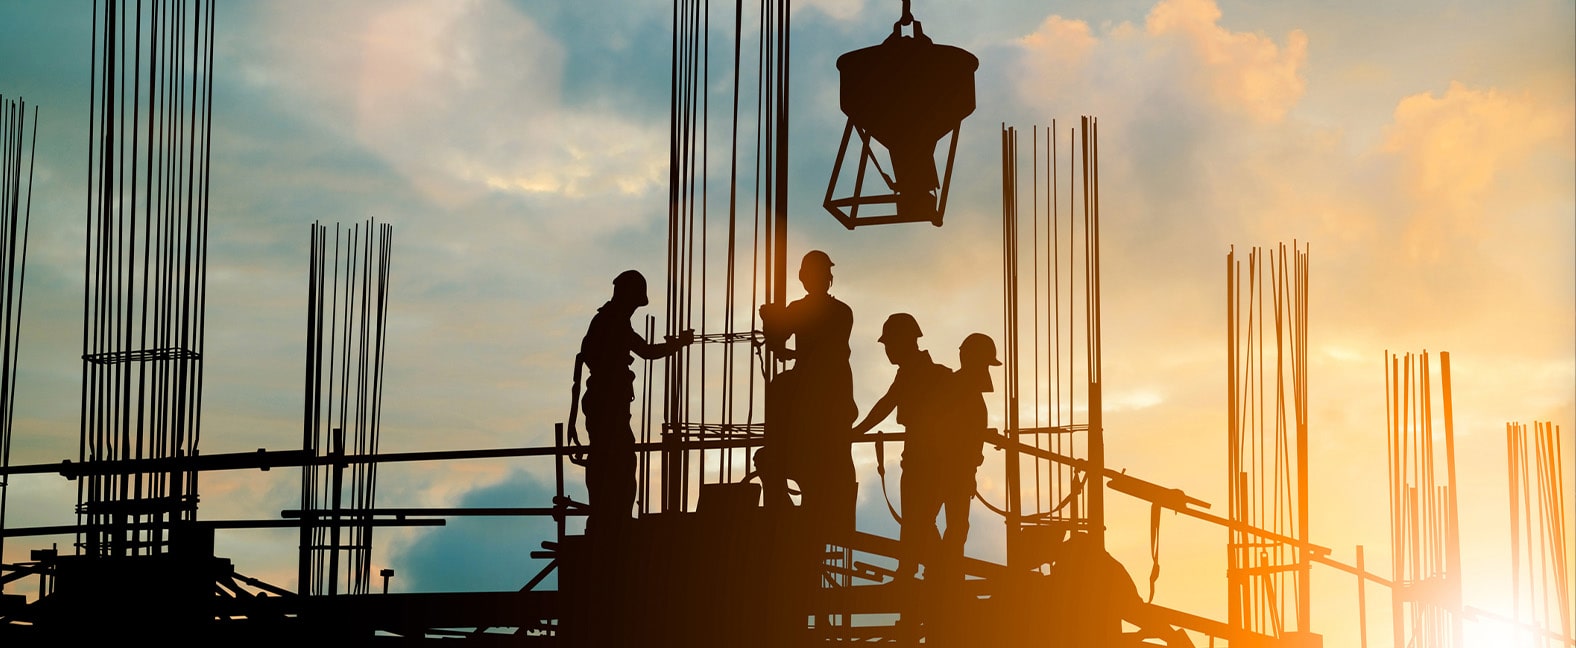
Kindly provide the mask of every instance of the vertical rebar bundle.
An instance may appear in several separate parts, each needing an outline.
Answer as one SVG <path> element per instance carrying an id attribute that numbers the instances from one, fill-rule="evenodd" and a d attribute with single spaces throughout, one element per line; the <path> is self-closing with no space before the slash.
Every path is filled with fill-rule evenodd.
<path id="1" fill-rule="evenodd" d="M 1032 569 L 1045 558 L 1038 550 L 1076 533 L 1089 534 L 1099 547 L 1104 547 L 1104 456 L 1101 396 L 1098 151 L 1098 122 L 1085 115 L 1076 129 L 1067 129 L 1065 153 L 1059 151 L 1056 121 L 1049 128 L 1032 130 L 1030 177 L 1027 185 L 1031 209 L 1029 241 L 1022 241 L 1018 129 L 1002 127 L 1004 267 L 1004 316 L 1003 349 L 1007 438 L 1086 463 L 1076 466 L 1010 450 L 1006 452 L 1008 563 Z M 1026 278 L 1021 267 L 1024 250 L 1029 252 L 1031 270 Z M 1033 494 L 1025 497 L 1025 480 Z"/>
<path id="2" fill-rule="evenodd" d="M 303 594 L 364 594 L 370 592 L 373 541 L 370 511 L 375 505 L 377 462 L 348 463 L 332 461 L 347 456 L 378 455 L 393 226 L 370 221 L 342 228 L 337 223 L 331 236 L 327 227 L 313 223 L 308 276 L 307 341 L 303 448 L 310 456 L 330 460 L 303 467 L 298 591 Z"/>
<path id="3" fill-rule="evenodd" d="M 182 469 L 144 470 L 128 461 L 190 457 L 197 453 L 202 380 L 213 60 L 214 9 L 212 2 L 153 2 L 130 5 L 110 0 L 95 7 L 85 283 L 82 410 L 79 462 L 105 464 L 106 473 L 89 474 L 78 482 L 79 551 L 92 555 L 135 555 L 164 553 L 175 522 L 195 520 L 197 493 L 196 472 Z"/>
<path id="4" fill-rule="evenodd" d="M 1461 645 L 1461 577 L 1454 458 L 1454 444 L 1449 353 L 1440 353 L 1439 373 L 1443 410 L 1443 439 L 1435 430 L 1433 371 L 1428 354 L 1397 356 L 1386 353 L 1389 495 L 1391 518 L 1394 593 L 1392 606 L 1395 644 L 1423 648 L 1442 648 Z"/>
<path id="5" fill-rule="evenodd" d="M 767 302 L 787 304 L 788 280 L 786 255 L 788 6 L 786 0 L 762 0 L 752 12 L 746 3 L 729 3 L 732 32 L 712 26 L 709 0 L 675 0 L 674 23 L 665 335 L 694 328 L 696 344 L 665 361 L 658 375 L 647 361 L 640 441 L 670 443 L 668 449 L 641 457 L 638 498 L 640 512 L 694 510 L 700 485 L 735 482 L 752 472 L 750 453 L 764 443 L 765 379 L 775 372 L 756 319 L 758 307 Z M 681 444 L 698 441 L 727 443 L 727 448 L 703 450 Z M 660 409 L 653 407 L 652 376 L 660 375 Z M 661 436 L 654 439 L 651 420 L 661 414 Z M 726 95 L 727 105 L 712 105 Z M 727 47 L 712 49 L 714 39 Z"/>
<path id="6" fill-rule="evenodd" d="M 1546 422 L 1536 422 L 1532 431 L 1517 423 L 1507 423 L 1507 435 L 1513 595 L 1513 620 L 1519 624 L 1529 623 L 1544 631 L 1535 640 L 1515 644 L 1519 646 L 1555 647 L 1576 644 L 1572 623 L 1572 596 L 1569 557 L 1571 549 L 1563 464 L 1562 443 L 1558 427 Z"/>
<path id="7" fill-rule="evenodd" d="M 24 100 L 0 97 L 0 469 L 9 468 L 17 377 L 21 309 L 25 276 L 34 156 L 36 147 L 38 108 L 34 106 L 31 134 L 27 126 L 27 106 Z M 10 475 L 0 474 L 0 529 L 5 529 L 7 489 Z M 4 536 L 0 534 L 0 556 L 3 556 Z"/>
<path id="8" fill-rule="evenodd" d="M 1308 542 L 1308 450 L 1307 351 L 1308 249 L 1294 244 L 1289 252 L 1284 243 L 1268 256 L 1260 247 L 1250 250 L 1245 270 L 1234 249 L 1227 256 L 1228 384 L 1228 484 L 1230 520 Z M 1306 549 L 1232 528 L 1228 533 L 1228 620 L 1233 626 L 1276 637 L 1292 631 L 1309 632 L 1309 558 Z"/>

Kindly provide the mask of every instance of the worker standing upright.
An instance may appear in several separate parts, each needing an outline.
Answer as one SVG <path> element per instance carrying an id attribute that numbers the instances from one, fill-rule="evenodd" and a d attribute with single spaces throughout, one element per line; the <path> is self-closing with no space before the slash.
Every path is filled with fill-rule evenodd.
<path id="1" fill-rule="evenodd" d="M 920 563 L 926 564 L 927 578 L 936 567 L 940 539 L 935 519 L 940 510 L 942 492 L 938 487 L 946 448 L 943 441 L 948 431 L 948 397 L 952 371 L 931 359 L 929 352 L 918 348 L 918 339 L 922 334 L 916 320 L 908 313 L 895 313 L 885 321 L 880 339 L 889 361 L 898 368 L 890 387 L 853 431 L 855 435 L 864 434 L 896 411 L 898 423 L 903 425 L 906 433 L 901 461 L 903 472 L 900 487 L 902 514 L 899 539 L 904 551 L 899 561 L 898 579 L 915 577 Z"/>
<path id="2" fill-rule="evenodd" d="M 777 375 L 769 386 L 767 460 L 762 472 L 768 505 L 781 506 L 788 502 L 786 478 L 795 479 L 802 492 L 802 504 L 812 519 L 835 533 L 853 529 L 856 491 L 849 432 L 858 412 L 853 398 L 849 340 L 853 323 L 852 309 L 828 293 L 833 283 L 832 262 L 827 253 L 814 249 L 803 256 L 798 276 L 807 294 L 784 307 L 768 304 L 760 308 L 767 344 L 777 358 L 795 362 L 792 368 Z M 789 337 L 794 338 L 794 347 L 786 346 Z"/>
<path id="3" fill-rule="evenodd" d="M 686 329 L 678 336 L 669 336 L 663 343 L 649 344 L 632 329 L 630 319 L 636 309 L 648 304 L 646 280 L 638 271 L 628 270 L 615 277 L 613 297 L 598 309 L 581 344 L 580 360 L 591 371 L 581 403 L 592 449 L 585 472 L 591 510 L 587 522 L 587 535 L 622 526 L 628 522 L 635 499 L 635 440 L 631 426 L 631 404 L 634 399 L 633 353 L 647 360 L 664 358 L 693 342 L 693 331 Z"/>
<path id="4" fill-rule="evenodd" d="M 963 579 L 962 564 L 968 531 L 970 506 L 977 487 L 976 470 L 983 462 L 983 449 L 988 435 L 988 411 L 983 394 L 994 391 L 990 368 L 1002 364 L 997 358 L 994 340 L 982 333 L 973 333 L 965 338 L 959 348 L 960 367 L 951 376 L 948 433 L 940 440 L 945 449 L 940 454 L 938 489 L 946 523 L 940 546 L 941 555 L 938 561 L 945 580 L 957 581 Z"/>

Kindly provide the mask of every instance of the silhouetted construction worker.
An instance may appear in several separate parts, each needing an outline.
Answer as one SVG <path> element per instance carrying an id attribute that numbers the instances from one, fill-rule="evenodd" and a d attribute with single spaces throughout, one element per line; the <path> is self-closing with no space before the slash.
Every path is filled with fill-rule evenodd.
<path id="1" fill-rule="evenodd" d="M 950 419 L 947 433 L 940 440 L 944 450 L 939 455 L 940 460 L 937 489 L 940 493 L 940 504 L 945 511 L 946 527 L 941 539 L 941 556 L 939 562 L 945 571 L 945 578 L 960 579 L 964 547 L 969 529 L 969 510 L 976 488 L 976 471 L 983 461 L 983 448 L 988 428 L 988 413 L 983 394 L 994 390 L 989 367 L 1000 365 L 993 340 L 985 334 L 975 333 L 965 338 L 959 348 L 960 367 L 951 376 L 952 406 L 947 413 Z"/>
<path id="2" fill-rule="evenodd" d="M 647 360 L 664 358 L 693 342 L 693 331 L 688 330 L 659 344 L 649 344 L 630 326 L 630 318 L 636 309 L 648 304 L 646 280 L 638 271 L 628 270 L 615 277 L 613 297 L 601 307 L 591 321 L 581 346 L 580 360 L 591 372 L 581 401 L 592 450 L 586 470 L 587 487 L 591 509 L 587 522 L 587 533 L 627 522 L 635 497 L 635 440 L 630 422 L 634 392 L 633 353 Z"/>
<path id="3" fill-rule="evenodd" d="M 988 432 L 988 412 L 983 393 L 993 391 L 990 367 L 1000 365 L 993 340 L 983 333 L 974 333 L 965 338 L 959 348 L 960 367 L 950 375 L 944 389 L 946 428 L 940 438 L 935 475 L 926 479 L 933 481 L 937 502 L 945 515 L 945 530 L 940 536 L 933 562 L 926 564 L 925 581 L 927 585 L 921 604 L 933 611 L 925 621 L 926 645 L 965 646 L 978 644 L 978 638 L 968 635 L 969 621 L 952 611 L 966 600 L 961 588 L 964 578 L 964 550 L 970 526 L 969 515 L 976 488 L 976 470 L 983 461 L 983 448 Z M 913 508 L 905 489 L 905 513 Z M 905 467 L 905 484 L 910 476 Z"/>
<path id="4" fill-rule="evenodd" d="M 788 504 L 786 478 L 793 478 L 801 487 L 803 507 L 812 513 L 812 519 L 838 531 L 854 528 L 855 481 L 848 433 L 857 414 L 849 362 L 849 341 L 853 320 L 851 308 L 828 293 L 833 282 L 832 262 L 826 253 L 814 249 L 803 256 L 798 276 L 807 294 L 784 307 L 762 305 L 761 313 L 768 346 L 779 359 L 794 360 L 794 367 L 775 376 L 769 390 L 767 462 L 762 471 L 768 505 L 779 506 Z M 785 344 L 791 336 L 795 340 L 792 349 Z"/>
<path id="5" fill-rule="evenodd" d="M 936 524 L 943 493 L 938 487 L 946 449 L 943 440 L 948 432 L 948 399 L 951 370 L 933 361 L 928 352 L 918 348 L 918 339 L 922 334 L 916 320 L 908 313 L 896 313 L 886 319 L 880 339 L 890 362 L 898 367 L 891 386 L 853 430 L 854 434 L 864 434 L 896 410 L 898 423 L 904 425 L 906 435 L 901 462 L 903 472 L 900 487 L 902 511 L 900 542 L 904 549 L 897 572 L 900 579 L 913 578 L 920 563 L 925 563 L 928 572 L 934 569 L 940 539 Z"/>

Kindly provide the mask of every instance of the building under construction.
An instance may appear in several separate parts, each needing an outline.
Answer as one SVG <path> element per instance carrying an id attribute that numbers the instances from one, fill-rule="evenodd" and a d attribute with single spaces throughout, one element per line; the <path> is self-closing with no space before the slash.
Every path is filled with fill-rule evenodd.
<path id="1" fill-rule="evenodd" d="M 304 239 L 308 274 L 301 446 L 232 454 L 200 453 L 210 181 L 213 78 L 215 9 L 211 0 L 154 4 L 106 1 L 94 7 L 92 156 L 87 219 L 80 453 L 46 464 L 10 465 L 16 340 L 36 118 L 20 102 L 0 105 L 0 261 L 4 378 L 0 386 L 0 543 L 71 533 L 73 546 L 32 549 L 29 561 L 0 565 L 0 585 L 33 580 L 38 595 L 0 594 L 0 644 L 28 646 L 145 635 L 258 646 L 310 639 L 357 644 L 454 640 L 513 645 L 813 645 L 836 643 L 1015 646 L 1325 646 L 1310 610 L 1310 574 L 1320 569 L 1352 579 L 1354 597 L 1390 600 L 1394 646 L 1463 646 L 1462 623 L 1487 613 L 1462 604 L 1449 354 L 1400 354 L 1387 363 L 1392 574 L 1336 560 L 1309 524 L 1307 325 L 1310 255 L 1306 244 L 1228 253 L 1226 271 L 1227 502 L 1214 502 L 1108 467 L 1102 401 L 1099 119 L 1088 117 L 1000 128 L 1000 330 L 991 332 L 1001 363 L 993 395 L 1003 419 L 979 440 L 1005 477 L 1005 500 L 973 502 L 997 513 L 1005 532 L 1000 562 L 962 557 L 954 580 L 938 577 L 940 559 L 914 541 L 860 532 L 814 511 L 809 477 L 761 466 L 806 432 L 782 386 L 797 364 L 759 314 L 790 305 L 802 251 L 789 249 L 790 15 L 788 0 L 744 4 L 674 0 L 666 269 L 650 287 L 667 309 L 641 332 L 650 345 L 683 339 L 665 358 L 641 360 L 633 385 L 634 517 L 573 498 L 566 484 L 613 451 L 582 412 L 580 382 L 552 446 L 385 453 L 379 441 L 393 230 L 389 224 L 315 225 Z M 962 122 L 975 112 L 974 55 L 933 41 L 904 2 L 887 40 L 842 56 L 836 70 L 791 70 L 795 75 L 839 75 L 845 126 L 820 213 L 848 228 L 944 227 Z M 1510 621 L 1539 646 L 1573 646 L 1562 438 L 1551 425 L 1507 431 L 1518 612 Z M 386 593 L 388 573 L 372 573 L 379 528 L 432 525 L 465 516 L 540 516 L 556 523 L 553 536 L 533 539 L 533 555 L 549 561 L 514 592 Z M 1124 497 L 1151 508 L 1152 534 L 1165 510 L 1217 527 L 1225 539 L 1227 618 L 1146 602 L 1126 567 L 1108 553 L 1107 501 Z M 534 458 L 554 465 L 556 496 L 514 508 L 395 508 L 377 502 L 379 465 L 480 458 Z M 215 521 L 199 516 L 199 484 L 211 471 L 299 469 L 300 505 L 273 518 Z M 250 577 L 243 562 L 214 554 L 214 535 L 251 527 L 299 530 L 296 589 Z M 67 527 L 5 527 L 5 485 L 20 474 L 55 475 L 76 483 L 76 523 Z M 916 425 L 848 438 L 840 445 L 873 444 L 878 456 L 901 453 Z M 593 515 L 619 524 L 581 534 L 578 519 Z M 720 84 L 731 92 L 731 106 L 710 105 L 708 92 Z M 732 52 L 728 70 L 712 69 L 713 51 Z"/>

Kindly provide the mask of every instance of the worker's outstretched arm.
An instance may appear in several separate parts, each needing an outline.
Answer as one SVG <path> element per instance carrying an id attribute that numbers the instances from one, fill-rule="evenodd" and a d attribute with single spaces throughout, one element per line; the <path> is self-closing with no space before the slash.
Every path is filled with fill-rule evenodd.
<path id="1" fill-rule="evenodd" d="M 686 329 L 678 336 L 668 336 L 663 343 L 648 344 L 642 339 L 637 338 L 638 342 L 632 345 L 632 350 L 641 357 L 648 360 L 653 360 L 665 357 L 692 343 L 694 334 L 692 329 Z"/>
<path id="2" fill-rule="evenodd" d="M 761 306 L 759 310 L 767 348 L 780 360 L 793 360 L 796 355 L 795 350 L 787 347 L 786 342 L 788 337 L 794 334 L 795 326 L 791 319 L 791 312 L 785 307 L 779 304 L 768 303 Z"/>
<path id="3" fill-rule="evenodd" d="M 883 421 L 891 414 L 895 407 L 895 399 L 890 390 L 873 406 L 864 419 L 859 422 L 853 429 L 853 434 L 858 435 L 866 433 L 876 425 Z"/>

